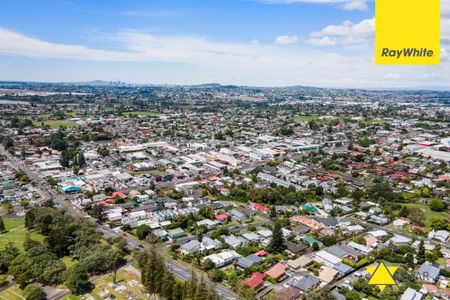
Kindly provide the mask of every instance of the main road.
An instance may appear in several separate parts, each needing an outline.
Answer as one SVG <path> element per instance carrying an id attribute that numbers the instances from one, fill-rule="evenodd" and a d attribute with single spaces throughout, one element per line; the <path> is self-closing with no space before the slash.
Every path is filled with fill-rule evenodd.
<path id="1" fill-rule="evenodd" d="M 74 197 L 77 195 L 67 196 L 57 194 L 52 188 L 48 186 L 47 182 L 22 162 L 6 151 L 2 145 L 0 145 L 0 154 L 4 155 L 13 166 L 15 168 L 25 173 L 36 185 L 44 194 L 43 201 L 52 199 L 58 207 L 63 209 L 72 215 L 84 217 L 84 212 L 73 206 L 68 199 Z M 194 271 L 167 255 L 164 250 L 160 246 L 159 251 L 165 258 L 167 264 L 176 277 L 184 281 L 189 279 Z M 130 235 L 121 235 L 109 228 L 94 222 L 96 224 L 97 230 L 106 236 L 112 238 L 121 236 L 127 240 L 129 250 L 139 250 L 143 248 L 143 245 L 135 238 Z M 223 299 L 230 300 L 235 300 L 240 297 L 230 289 L 220 284 L 215 284 L 208 278 L 204 276 L 204 282 L 211 286 L 215 286 L 217 292 Z M 167 183 L 168 187 L 174 183 Z"/>

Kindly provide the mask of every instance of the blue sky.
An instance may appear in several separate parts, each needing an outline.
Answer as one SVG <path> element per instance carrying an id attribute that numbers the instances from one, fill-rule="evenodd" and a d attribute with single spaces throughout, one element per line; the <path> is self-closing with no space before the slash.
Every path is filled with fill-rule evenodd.
<path id="1" fill-rule="evenodd" d="M 0 80 L 65 81 L 118 80 L 135 83 L 195 84 L 209 82 L 233 84 L 269 86 L 302 85 L 340 87 L 408 87 L 429 86 L 448 87 L 450 75 L 446 46 L 450 33 L 443 29 L 442 64 L 437 67 L 397 67 L 375 66 L 373 60 L 374 2 L 370 0 L 139 0 L 78 1 L 62 0 L 16 0 L 0 2 Z M 443 25 L 450 25 L 448 0 L 443 0 Z"/>

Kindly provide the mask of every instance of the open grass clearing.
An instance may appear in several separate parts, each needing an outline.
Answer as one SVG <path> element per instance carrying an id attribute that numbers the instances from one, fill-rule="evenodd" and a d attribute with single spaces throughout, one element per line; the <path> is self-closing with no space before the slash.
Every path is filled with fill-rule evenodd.
<path id="1" fill-rule="evenodd" d="M 70 128 L 78 127 L 79 126 L 75 123 L 69 120 L 65 120 L 51 120 L 41 121 L 43 122 L 37 121 L 32 124 L 37 127 L 42 127 L 42 125 L 47 126 L 48 126 L 53 129 L 57 129 L 61 127 L 61 126 L 65 127 Z"/>
<path id="2" fill-rule="evenodd" d="M 424 204 L 418 203 L 406 203 L 408 204 L 404 204 L 407 208 L 411 208 L 413 207 L 421 209 L 425 214 L 425 219 L 424 223 L 427 228 L 430 228 L 432 218 L 438 218 L 446 220 L 450 217 L 449 216 L 448 212 L 442 211 L 444 212 L 436 212 L 431 210 L 430 207 Z"/>
<path id="3" fill-rule="evenodd" d="M 28 232 L 24 225 L 24 218 L 3 218 L 7 232 L 0 235 L 0 249 L 4 249 L 5 246 L 11 241 L 19 250 L 23 251 L 23 243 Z M 38 241 L 43 242 L 44 236 L 34 231 L 30 232 L 30 238 Z"/>
<path id="4" fill-rule="evenodd" d="M 121 114 L 128 117 L 133 116 L 139 116 L 143 117 L 148 116 L 155 116 L 159 115 L 159 114 L 155 112 L 145 111 L 132 111 L 130 112 L 124 112 Z"/>
<path id="5" fill-rule="evenodd" d="M 307 115 L 303 116 L 297 116 L 293 118 L 294 122 L 307 122 L 319 119 L 319 116 L 314 116 Z"/>

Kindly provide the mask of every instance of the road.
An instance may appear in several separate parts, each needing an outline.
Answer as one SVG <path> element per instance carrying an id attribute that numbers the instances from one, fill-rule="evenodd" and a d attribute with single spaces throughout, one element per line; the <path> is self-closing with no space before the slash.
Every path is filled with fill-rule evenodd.
<path id="1" fill-rule="evenodd" d="M 4 155 L 11 163 L 13 167 L 25 173 L 36 185 L 40 189 L 44 192 L 45 198 L 41 200 L 43 201 L 52 199 L 58 208 L 66 210 L 69 214 L 80 217 L 85 217 L 84 212 L 75 207 L 70 203 L 70 199 L 74 198 L 78 195 L 58 195 L 52 188 L 48 186 L 47 182 L 34 172 L 27 166 L 5 150 L 3 146 L 0 145 L 0 154 Z M 164 252 L 160 250 L 160 253 L 165 257 L 167 265 L 173 272 L 176 277 L 184 281 L 189 279 L 191 276 L 193 271 L 186 266 L 173 259 Z M 93 222 L 97 228 L 104 236 L 113 238 L 116 237 L 121 236 L 127 240 L 129 250 L 142 249 L 142 243 L 132 236 L 130 235 L 121 235 L 115 232 L 111 229 L 95 222 Z M 204 282 L 211 286 L 215 286 L 217 292 L 224 300 L 233 300 L 238 299 L 238 295 L 230 289 L 222 285 L 213 283 L 212 281 L 205 277 Z M 157 185 L 157 187 L 172 186 L 177 182 L 168 182 Z"/>
<path id="2" fill-rule="evenodd" d="M 45 181 L 32 171 L 24 164 L 8 152 L 5 149 L 1 144 L 0 147 L 0 154 L 6 157 L 7 159 L 12 165 L 15 168 L 26 174 L 30 180 L 34 182 L 39 189 L 43 192 L 45 197 L 43 201 L 51 199 L 56 196 L 56 193 L 49 187 Z"/>

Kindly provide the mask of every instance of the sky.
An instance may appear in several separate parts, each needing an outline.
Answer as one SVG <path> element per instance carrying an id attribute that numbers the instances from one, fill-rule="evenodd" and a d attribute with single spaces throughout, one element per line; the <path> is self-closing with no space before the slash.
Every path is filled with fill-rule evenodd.
<path id="1" fill-rule="evenodd" d="M 0 80 L 55 82 L 80 82 L 99 80 L 146 84 L 191 84 L 214 83 L 259 86 L 291 86 L 295 85 L 348 88 L 450 88 L 450 0 L 441 0 L 441 64 L 437 66 L 380 66 L 374 64 L 374 0 L 101 0 L 15 0 L 0 2 Z"/>

